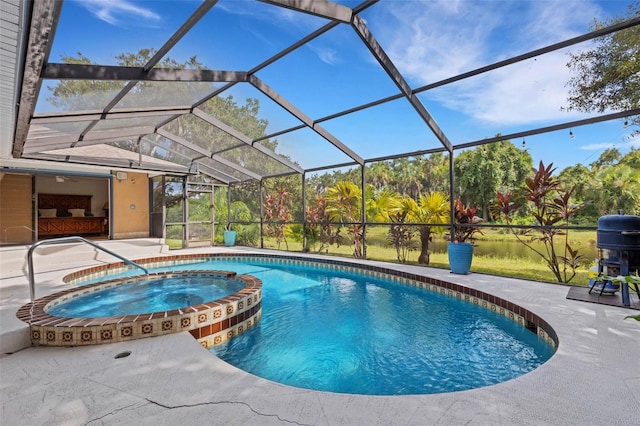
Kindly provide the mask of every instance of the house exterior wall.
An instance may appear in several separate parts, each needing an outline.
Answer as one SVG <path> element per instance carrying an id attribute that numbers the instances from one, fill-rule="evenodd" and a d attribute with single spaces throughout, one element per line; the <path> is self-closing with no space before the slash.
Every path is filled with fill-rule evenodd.
<path id="1" fill-rule="evenodd" d="M 113 239 L 140 238 L 145 238 L 149 237 L 149 181 L 147 175 L 143 173 L 136 173 L 128 172 L 126 179 L 118 179 L 116 177 L 113 181 L 113 193 L 114 205 L 112 206 L 113 234 Z"/>
<path id="2" fill-rule="evenodd" d="M 18 174 L 2 173 L 0 177 L 0 242 L 11 244 L 28 244 L 32 243 L 33 233 L 32 234 L 34 216 L 32 206 L 32 179 L 31 175 L 23 174 Z"/>

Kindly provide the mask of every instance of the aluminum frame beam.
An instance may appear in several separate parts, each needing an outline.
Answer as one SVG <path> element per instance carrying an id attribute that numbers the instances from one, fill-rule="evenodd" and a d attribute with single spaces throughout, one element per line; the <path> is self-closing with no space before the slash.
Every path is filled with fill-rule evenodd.
<path id="1" fill-rule="evenodd" d="M 352 9 L 335 3 L 324 0 L 259 0 L 262 2 L 282 7 L 328 19 L 335 20 L 345 23 L 350 23 L 353 13 Z"/>
<path id="2" fill-rule="evenodd" d="M 241 132 L 217 119 L 199 108 L 195 108 L 192 112 L 192 114 L 205 121 L 224 132 L 247 145 L 252 147 L 276 161 L 289 168 L 294 170 L 299 173 L 303 173 L 303 169 L 299 166 L 260 144 L 252 142 L 252 139 L 245 135 Z"/>
<path id="3" fill-rule="evenodd" d="M 388 75 L 394 82 L 416 111 L 433 133 L 449 152 L 453 152 L 453 145 L 434 119 L 421 102 L 412 91 L 409 85 L 383 49 L 369 30 L 364 20 L 355 14 L 351 25 L 352 27 Z"/>
<path id="4" fill-rule="evenodd" d="M 55 0 L 43 0 L 33 3 L 32 19 L 29 31 L 29 37 L 26 50 L 26 58 L 22 80 L 22 84 L 18 110 L 12 155 L 17 158 L 21 156 L 28 133 L 30 120 L 35 108 L 42 81 L 39 77 L 40 71 L 48 59 L 53 41 L 62 6 L 62 2 Z"/>
<path id="5" fill-rule="evenodd" d="M 119 81 L 165 81 L 188 82 L 247 82 L 247 72 L 241 71 L 196 69 L 158 68 L 147 70 L 143 67 L 134 67 L 99 65 L 55 63 L 47 63 L 41 74 L 42 79 L 98 80 Z"/>
<path id="6" fill-rule="evenodd" d="M 153 56 L 143 68 L 148 72 L 157 64 L 172 47 L 176 45 L 183 36 L 187 34 L 192 27 L 196 25 L 199 21 L 219 0 L 205 0 L 198 8 L 186 21 Z M 124 87 L 104 109 L 105 113 L 113 109 L 124 96 L 130 92 L 137 83 L 137 81 L 132 80 Z"/>
<path id="7" fill-rule="evenodd" d="M 502 135 L 490 138 L 483 139 L 456 145 L 454 148 L 459 149 L 467 148 L 510 139 L 517 139 L 523 137 L 547 133 L 555 131 L 580 127 L 586 125 L 592 124 L 638 115 L 640 115 L 640 108 L 636 109 L 602 115 L 585 119 L 577 120 L 560 124 L 543 127 L 525 131 Z"/>
<path id="8" fill-rule="evenodd" d="M 207 174 L 209 176 L 213 177 L 217 180 L 228 185 L 234 182 L 242 182 L 242 180 L 237 177 L 229 175 L 207 164 L 197 161 L 199 162 L 195 162 L 196 168 L 198 172 Z M 224 179 L 219 176 L 213 175 L 212 172 L 207 170 L 204 171 L 200 168 L 212 169 L 215 173 L 219 173 L 225 176 L 228 178 Z"/>
<path id="9" fill-rule="evenodd" d="M 232 181 L 241 181 L 238 178 L 228 174 L 208 164 L 203 163 L 198 160 L 205 159 L 210 159 L 210 156 L 203 154 L 199 152 L 200 156 L 192 158 L 170 147 L 163 146 L 163 145 L 157 142 L 145 137 L 143 137 L 140 142 L 148 144 L 170 152 L 175 155 L 179 156 L 185 159 L 191 163 L 196 165 L 196 168 L 201 165 L 210 169 L 214 170 L 222 175 L 226 176 L 225 180 L 219 176 L 214 176 L 209 173 L 205 173 L 211 176 L 223 183 L 228 184 Z M 180 145 L 184 148 L 192 149 L 184 145 Z"/>
<path id="10" fill-rule="evenodd" d="M 136 138 L 147 134 L 154 133 L 155 128 L 150 126 L 138 127 L 134 129 L 121 129 L 106 131 L 102 131 L 90 133 L 86 137 L 82 139 L 75 135 L 62 136 L 44 136 L 40 138 L 35 138 L 29 139 L 24 149 L 37 147 L 40 146 L 49 146 L 45 141 L 52 141 L 50 145 L 57 144 L 61 145 L 66 144 L 73 144 L 86 141 L 111 141 L 113 142 L 124 139 Z"/>
<path id="11" fill-rule="evenodd" d="M 231 162 L 215 154 L 209 150 L 186 140 L 183 138 L 172 133 L 162 129 L 159 129 L 155 132 L 177 143 L 185 146 L 194 151 L 198 152 L 235 170 L 243 174 L 251 177 L 257 180 L 259 180 L 263 177 L 241 166 Z"/>
<path id="12" fill-rule="evenodd" d="M 191 112 L 191 106 L 186 106 L 182 107 L 178 106 L 173 106 L 169 107 L 157 107 L 151 108 L 147 107 L 135 108 L 125 108 L 105 113 L 101 110 L 79 111 L 57 112 L 33 114 L 32 123 L 52 123 L 58 122 L 89 121 L 103 119 L 109 120 L 112 119 L 131 118 L 168 115 L 174 114 L 181 115 Z"/>
<path id="13" fill-rule="evenodd" d="M 183 174 L 190 174 L 189 169 L 183 166 L 177 167 L 165 167 L 152 163 L 148 163 L 138 164 L 132 160 L 114 159 L 103 159 L 95 157 L 81 156 L 74 156 L 50 154 L 41 153 L 36 155 L 25 155 L 23 158 L 29 159 L 60 162 L 87 165 L 118 167 L 157 172 L 165 172 Z"/>
<path id="14" fill-rule="evenodd" d="M 364 164 L 364 159 L 318 124 L 315 123 L 307 116 L 280 95 L 260 79 L 254 75 L 249 76 L 249 82 L 260 91 L 302 122 L 308 127 L 333 145 L 353 160 L 360 164 Z"/>

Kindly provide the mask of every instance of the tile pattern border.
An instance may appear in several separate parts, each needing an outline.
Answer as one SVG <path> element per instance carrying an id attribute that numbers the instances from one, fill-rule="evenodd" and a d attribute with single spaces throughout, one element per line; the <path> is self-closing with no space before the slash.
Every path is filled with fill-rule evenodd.
<path id="1" fill-rule="evenodd" d="M 559 347 L 559 340 L 555 330 L 544 319 L 532 312 L 520 306 L 489 293 L 439 279 L 379 266 L 355 263 L 343 260 L 331 259 L 308 258 L 290 255 L 277 255 L 257 253 L 230 253 L 204 254 L 189 254 L 170 256 L 171 261 L 167 262 L 167 257 L 160 257 L 140 259 L 135 262 L 151 267 L 166 266 L 170 264 L 184 264 L 196 262 L 205 262 L 209 259 L 222 258 L 236 259 L 255 258 L 276 263 L 305 264 L 320 264 L 331 269 L 336 269 L 349 272 L 364 273 L 402 283 L 412 285 L 458 298 L 467 302 L 476 304 L 500 314 L 516 322 L 539 336 L 555 350 Z M 127 266 L 122 262 L 122 268 Z"/>
<path id="2" fill-rule="evenodd" d="M 96 291 L 137 282 L 148 277 L 142 276 L 120 278 L 73 288 L 44 297 L 21 307 L 15 316 L 30 325 L 31 341 L 33 345 L 52 346 L 78 346 L 118 342 L 179 332 L 188 331 L 204 346 L 208 348 L 214 344 L 222 343 L 231 337 L 241 333 L 257 323 L 261 317 L 262 283 L 259 279 L 250 275 L 238 275 L 234 272 L 213 270 L 182 271 L 149 273 L 149 278 L 153 279 L 189 276 L 223 277 L 229 279 L 241 281 L 245 286 L 239 291 L 220 299 L 184 308 L 144 314 L 96 318 L 69 318 L 53 316 L 47 313 L 48 308 L 70 299 Z"/>
<path id="3" fill-rule="evenodd" d="M 263 261 L 270 261 L 275 263 L 306 264 L 319 264 L 332 269 L 361 273 L 365 273 L 375 276 L 441 293 L 485 308 L 498 313 L 516 322 L 522 326 L 535 333 L 555 349 L 557 349 L 559 342 L 556 332 L 545 320 L 527 309 L 506 300 L 482 291 L 439 279 L 378 266 L 355 263 L 343 260 L 310 258 L 288 255 L 278 255 L 255 253 L 227 253 L 211 254 L 204 253 L 200 254 L 183 254 L 136 259 L 135 262 L 147 268 L 162 267 L 205 262 L 210 259 L 225 258 L 241 260 L 248 258 L 257 258 Z M 96 279 L 110 273 L 122 272 L 131 268 L 123 262 L 119 262 L 86 269 L 69 274 L 63 278 L 65 282 L 75 285 L 91 279 Z M 203 345 L 208 347 L 226 340 L 230 336 L 218 334 L 219 342 L 215 341 L 215 337 L 202 337 L 198 338 Z M 245 330 L 256 323 L 256 318 L 251 322 L 245 320 L 237 324 L 233 335 L 237 334 L 240 329 Z M 257 312 L 257 319 L 261 317 L 261 311 Z"/>

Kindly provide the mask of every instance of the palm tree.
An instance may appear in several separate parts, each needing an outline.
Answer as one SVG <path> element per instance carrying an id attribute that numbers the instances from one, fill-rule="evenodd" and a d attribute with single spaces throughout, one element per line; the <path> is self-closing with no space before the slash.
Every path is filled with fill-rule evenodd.
<path id="1" fill-rule="evenodd" d="M 430 261 L 429 244 L 432 239 L 432 225 L 448 224 L 449 220 L 450 207 L 448 198 L 444 193 L 436 191 L 434 192 L 422 195 L 417 203 L 411 198 L 407 198 L 403 205 L 403 209 L 407 210 L 409 221 L 419 224 L 418 226 L 420 234 L 421 250 L 418 259 L 418 263 L 428 265 Z M 435 232 L 440 233 L 445 228 L 437 226 Z"/>
<path id="2" fill-rule="evenodd" d="M 400 158 L 395 161 L 393 165 L 393 175 L 395 178 L 393 183 L 396 190 L 401 194 L 409 196 L 416 199 L 420 196 L 423 187 L 420 178 L 422 171 L 417 160 L 410 160 L 407 158 Z"/>
<path id="3" fill-rule="evenodd" d="M 367 181 L 374 186 L 376 190 L 380 190 L 386 187 L 390 180 L 390 176 L 391 172 L 390 167 L 388 162 L 377 162 L 367 166 L 366 173 L 368 177 Z"/>
<path id="4" fill-rule="evenodd" d="M 346 181 L 339 181 L 333 186 L 328 188 L 326 193 L 327 207 L 327 212 L 331 221 L 340 223 L 347 227 L 354 240 L 354 257 L 363 258 L 363 239 L 362 208 L 362 196 L 360 187 L 352 182 Z M 397 194 L 387 190 L 376 191 L 374 185 L 367 185 L 365 192 L 365 206 L 366 220 L 373 222 L 389 222 L 390 215 L 398 209 L 399 205 Z"/>
<path id="5" fill-rule="evenodd" d="M 628 213 L 634 213 L 640 210 L 640 170 L 635 169 L 625 164 L 619 164 L 604 168 L 596 174 L 596 190 L 592 193 L 595 202 L 601 212 L 612 214 L 619 210 L 622 210 Z"/>
<path id="6" fill-rule="evenodd" d="M 388 222 L 391 215 L 395 213 L 400 206 L 400 201 L 397 193 L 387 190 L 378 191 L 371 185 L 367 185 L 365 192 L 366 201 L 365 205 L 367 222 Z"/>

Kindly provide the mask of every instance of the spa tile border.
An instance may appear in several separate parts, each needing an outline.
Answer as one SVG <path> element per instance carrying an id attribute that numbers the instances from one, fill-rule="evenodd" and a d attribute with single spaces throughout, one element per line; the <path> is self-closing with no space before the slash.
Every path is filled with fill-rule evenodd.
<path id="1" fill-rule="evenodd" d="M 204 253 L 200 254 L 184 254 L 137 259 L 135 262 L 145 267 L 150 268 L 184 264 L 205 262 L 210 259 L 221 258 L 237 259 L 258 258 L 263 261 L 271 261 L 275 263 L 296 264 L 320 264 L 331 269 L 349 272 L 366 273 L 370 275 L 421 288 L 459 299 L 482 307 L 497 313 L 516 322 L 520 325 L 535 333 L 556 350 L 559 344 L 559 339 L 554 329 L 543 319 L 534 313 L 509 301 L 485 292 L 439 279 L 378 266 L 350 262 L 331 258 L 327 259 L 310 258 L 288 255 L 278 255 L 255 253 L 229 253 L 211 254 Z M 85 280 L 94 279 L 108 273 L 125 271 L 132 268 L 123 262 L 99 266 L 73 273 L 64 277 L 64 281 L 73 284 L 79 283 Z"/>
<path id="2" fill-rule="evenodd" d="M 187 331 L 206 348 L 222 343 L 250 328 L 258 322 L 261 316 L 262 282 L 257 278 L 250 275 L 238 275 L 234 272 L 213 270 L 191 270 L 149 273 L 149 278 L 156 279 L 188 276 L 193 277 L 221 277 L 242 282 L 245 286 L 239 291 L 220 299 L 180 309 L 135 315 L 95 318 L 69 318 L 53 316 L 47 313 L 47 309 L 70 299 L 96 291 L 137 282 L 147 278 L 143 275 L 115 279 L 65 290 L 39 299 L 20 308 L 15 316 L 30 325 L 31 341 L 33 345 L 52 346 L 77 346 L 117 342 Z"/>

